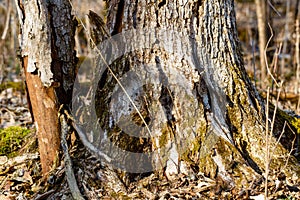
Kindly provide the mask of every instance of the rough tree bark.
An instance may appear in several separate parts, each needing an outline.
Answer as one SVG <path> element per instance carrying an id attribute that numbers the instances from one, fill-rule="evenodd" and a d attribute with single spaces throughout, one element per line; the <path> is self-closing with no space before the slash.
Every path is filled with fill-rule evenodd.
<path id="1" fill-rule="evenodd" d="M 59 158 L 58 153 L 60 145 L 60 130 L 58 122 L 57 112 L 60 104 L 68 104 L 71 99 L 72 90 L 74 78 L 75 61 L 74 46 L 74 37 L 75 25 L 71 13 L 71 7 L 68 1 L 53 0 L 47 1 L 40 0 L 36 1 L 16 1 L 21 30 L 20 39 L 21 55 L 21 59 L 25 74 L 28 93 L 37 130 L 40 156 L 43 174 L 47 174 L 55 164 L 55 160 Z"/>
<path id="2" fill-rule="evenodd" d="M 86 94 L 78 87 L 75 92 L 77 97 L 95 92 L 95 109 L 102 132 L 95 132 L 95 128 L 89 124 L 85 127 L 89 141 L 107 154 L 112 160 L 111 165 L 131 173 L 163 168 L 170 179 L 176 174 L 202 172 L 207 176 L 222 179 L 226 188 L 248 188 L 253 179 L 259 179 L 265 175 L 268 147 L 272 150 L 269 168 L 281 172 L 290 177 L 294 184 L 299 183 L 300 164 L 294 156 L 293 143 L 297 135 L 287 128 L 278 145 L 276 141 L 282 131 L 284 121 L 290 121 L 290 127 L 297 127 L 298 121 L 279 111 L 273 132 L 266 140 L 266 121 L 265 104 L 250 81 L 244 68 L 238 40 L 233 0 L 174 1 L 142 1 L 112 0 L 108 2 L 107 28 L 113 38 L 99 36 L 93 39 L 98 42 L 105 40 L 110 48 L 99 46 L 105 59 L 109 60 L 111 56 L 123 52 L 130 52 L 108 63 L 110 68 L 106 67 L 100 55 L 98 65 L 103 67 L 94 74 L 102 74 L 96 81 L 97 89 L 90 88 Z M 94 120 L 93 111 L 79 105 L 87 105 L 87 98 L 82 102 L 78 97 L 74 112 L 75 117 L 82 126 Z M 131 157 L 131 152 L 150 154 L 148 158 L 140 156 Z M 98 25 L 99 35 L 103 30 L 102 21 L 98 24 L 92 19 L 91 24 Z M 131 98 L 139 112 L 133 106 L 127 95 Z M 141 135 L 132 135 L 135 130 Z M 118 79 L 120 83 L 113 77 L 111 71 Z M 272 111 L 267 120 L 271 119 Z M 121 86 L 126 89 L 126 95 Z M 291 128 L 297 134 L 297 129 Z M 113 146 L 118 146 L 113 151 Z M 153 168 L 147 168 L 149 164 Z"/>

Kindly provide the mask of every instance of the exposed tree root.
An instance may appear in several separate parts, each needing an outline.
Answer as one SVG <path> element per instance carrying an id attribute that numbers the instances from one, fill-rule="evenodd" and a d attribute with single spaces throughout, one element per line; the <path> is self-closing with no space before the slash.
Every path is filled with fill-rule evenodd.
<path id="1" fill-rule="evenodd" d="M 66 120 L 66 116 L 62 114 L 59 117 L 61 128 L 61 145 L 64 157 L 65 172 L 68 184 L 72 195 L 75 200 L 84 200 L 83 196 L 82 196 L 78 187 L 74 173 L 72 167 L 72 163 L 68 150 L 68 146 L 67 142 L 66 137 L 68 133 L 69 128 Z"/>

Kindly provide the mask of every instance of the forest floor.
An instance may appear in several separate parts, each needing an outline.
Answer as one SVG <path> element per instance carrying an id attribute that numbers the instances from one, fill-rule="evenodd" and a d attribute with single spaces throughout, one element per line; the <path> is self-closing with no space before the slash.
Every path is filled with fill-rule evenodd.
<path id="1" fill-rule="evenodd" d="M 28 107 L 24 79 L 19 64 L 10 57 L 7 62 L 0 59 L 1 68 L 0 83 L 0 200 L 13 199 L 71 199 L 71 195 L 64 172 L 64 162 L 60 162 L 54 168 L 47 180 L 42 176 L 37 149 L 36 133 Z M 144 199 L 195 199 L 263 199 L 264 187 L 261 180 L 253 181 L 253 186 L 247 190 L 237 191 L 227 189 L 220 180 L 214 180 L 197 173 L 194 177 L 180 176 L 170 182 L 160 174 L 154 174 L 144 177 L 138 177 L 135 182 L 114 187 L 114 191 L 101 187 L 101 181 L 110 181 L 101 179 L 101 174 L 97 173 L 101 166 L 98 160 L 88 153 L 74 133 L 69 138 L 70 144 L 70 153 L 74 164 L 73 168 L 76 173 L 77 182 L 80 189 L 87 199 L 113 199 L 114 197 L 107 195 L 115 192 L 120 198 L 120 193 L 129 198 Z M 278 3 L 274 5 L 273 18 L 273 26 L 275 34 L 273 43 L 270 47 L 273 56 L 269 58 L 272 71 L 278 82 L 284 82 L 279 102 L 279 107 L 299 115 L 299 94 L 296 76 L 295 55 L 295 28 L 293 18 L 293 9 L 292 5 L 289 12 L 285 11 L 287 5 Z M 255 8 L 253 3 L 237 3 L 237 21 L 244 54 L 245 65 L 246 69 L 262 96 L 266 96 L 267 90 L 266 85 L 271 86 L 271 101 L 275 103 L 279 88 L 273 87 L 271 81 L 267 84 L 259 79 L 259 60 L 257 46 L 257 34 Z M 300 199 L 299 187 L 293 187 L 276 177 L 270 177 L 269 188 L 270 199 Z M 278 56 L 278 66 L 271 61 L 276 60 L 275 50 L 281 45 L 287 45 Z M 118 177 L 112 172 L 111 177 Z M 2 54 L 10 54 L 4 51 L 3 50 Z M 7 65 L 4 70 L 3 64 Z"/>
<path id="2" fill-rule="evenodd" d="M 76 176 L 77 184 L 86 199 L 264 199 L 264 183 L 263 179 L 253 180 L 252 186 L 247 189 L 241 190 L 231 189 L 226 186 L 222 180 L 205 177 L 204 174 L 199 173 L 192 176 L 183 175 L 177 176 L 174 180 L 170 181 L 162 174 L 143 175 L 135 177 L 135 181 L 118 185 L 114 185 L 105 189 L 100 182 L 120 182 L 111 179 L 118 179 L 118 173 L 111 171 L 111 174 L 101 174 L 101 168 L 103 167 L 98 159 L 90 154 L 73 132 L 68 138 L 69 144 L 69 151 L 73 164 L 73 170 Z M 14 134 L 10 143 L 10 150 L 5 150 L 10 153 L 0 155 L 0 200 L 19 199 L 17 200 L 33 199 L 37 200 L 44 199 L 58 200 L 63 199 L 67 200 L 72 199 L 72 197 L 66 177 L 65 172 L 65 164 L 63 160 L 58 163 L 53 169 L 46 180 L 41 173 L 41 167 L 37 150 L 37 143 L 35 134 L 35 130 L 30 121 L 30 116 L 25 104 L 18 103 L 18 108 L 22 108 L 20 114 L 10 106 L 9 109 L 12 116 L 6 117 L 9 128 L 1 129 L 7 131 L 0 133 L 5 135 Z M 270 173 L 268 186 L 269 190 L 269 199 L 300 199 L 300 187 L 291 186 L 285 179 L 285 177 L 279 177 Z M 16 141 L 16 137 L 20 137 L 21 142 Z M 15 127 L 24 127 L 16 131 Z M 1 97 L 1 100 L 9 99 Z M 109 180 L 102 177 L 110 177 Z"/>

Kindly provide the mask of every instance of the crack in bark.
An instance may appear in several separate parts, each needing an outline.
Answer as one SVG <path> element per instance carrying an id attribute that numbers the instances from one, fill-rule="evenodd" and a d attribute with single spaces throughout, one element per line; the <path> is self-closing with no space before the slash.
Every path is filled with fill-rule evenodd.
<path id="1" fill-rule="evenodd" d="M 166 5 L 166 0 L 162 0 L 158 5 L 158 7 L 159 9 L 165 5 Z"/>
<path id="2" fill-rule="evenodd" d="M 173 101 L 174 97 L 172 93 L 170 91 L 168 87 L 162 86 L 161 90 L 161 94 L 159 98 L 159 101 L 164 109 L 166 117 L 167 117 L 168 123 L 173 124 L 173 122 L 175 121 L 174 114 L 173 116 L 172 111 L 174 106 L 174 102 Z"/>
<path id="3" fill-rule="evenodd" d="M 200 100 L 204 108 L 204 118 L 206 122 L 206 131 L 208 131 L 209 130 L 210 122 L 208 118 L 208 113 L 212 112 L 211 111 L 210 105 L 211 103 L 209 92 L 206 85 L 205 80 L 201 77 L 199 82 L 194 84 L 194 87 L 196 91 L 196 96 L 198 100 L 199 103 L 199 99 Z"/>
<path id="4" fill-rule="evenodd" d="M 115 25 L 111 34 L 112 36 L 117 34 L 121 32 L 122 32 L 123 17 L 124 13 L 124 8 L 125 2 L 124 0 L 120 0 L 118 4 L 118 5 L 115 21 Z"/>
<path id="5" fill-rule="evenodd" d="M 41 15 L 41 10 L 40 6 L 41 6 L 39 2 L 39 0 L 36 0 L 36 2 L 38 10 L 38 14 L 41 18 L 40 13 Z M 46 3 L 47 3 L 47 2 L 46 1 Z"/>
<path id="6" fill-rule="evenodd" d="M 21 26 L 23 25 L 25 21 L 25 12 L 23 3 L 20 2 L 23 0 L 17 0 L 17 11 L 18 13 Z M 23 28 L 21 27 L 21 31 L 23 31 Z"/>
<path id="7" fill-rule="evenodd" d="M 133 26 L 136 30 L 137 24 L 137 14 L 138 4 L 138 0 L 136 0 L 133 11 L 132 16 L 133 20 L 132 18 L 133 22 Z"/>

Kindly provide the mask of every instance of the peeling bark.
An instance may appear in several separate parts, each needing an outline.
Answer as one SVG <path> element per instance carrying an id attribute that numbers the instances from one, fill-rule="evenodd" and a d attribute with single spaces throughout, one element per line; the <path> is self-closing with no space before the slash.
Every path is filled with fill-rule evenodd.
<path id="1" fill-rule="evenodd" d="M 74 48 L 74 40 L 75 24 L 71 15 L 71 7 L 68 2 L 59 0 L 43 1 L 16 1 L 17 5 L 21 28 L 20 42 L 22 62 L 24 68 L 29 97 L 38 134 L 39 149 L 42 166 L 43 174 L 47 174 L 53 166 L 58 158 L 58 152 L 60 144 L 59 127 L 57 115 L 58 108 L 61 103 L 67 104 L 70 103 L 75 73 L 75 66 L 76 62 Z"/>
<path id="2" fill-rule="evenodd" d="M 27 72 L 34 73 L 32 72 L 38 73 L 44 86 L 50 87 L 53 80 L 53 74 L 49 66 L 51 66 L 51 42 L 50 26 L 48 20 L 48 14 L 46 4 L 40 1 L 31 2 L 26 0 L 22 5 L 22 9 L 24 14 L 22 24 L 22 35 L 20 40 L 21 52 L 22 57 L 28 56 L 28 63 Z M 18 4 L 21 5 L 21 3 Z"/>

